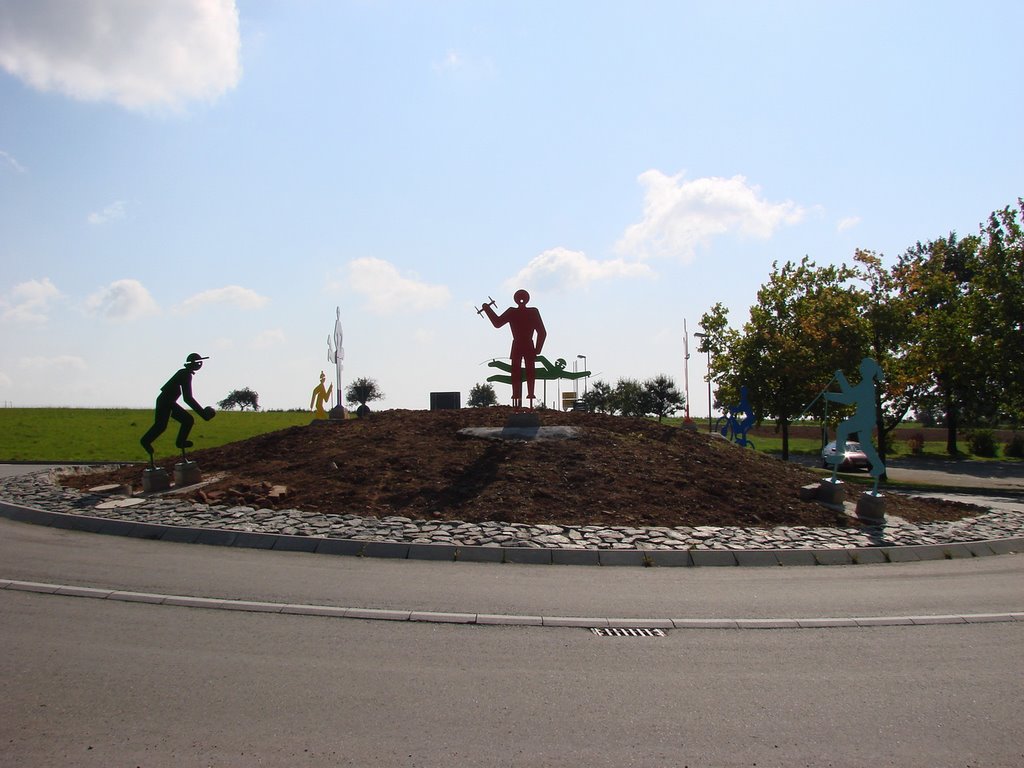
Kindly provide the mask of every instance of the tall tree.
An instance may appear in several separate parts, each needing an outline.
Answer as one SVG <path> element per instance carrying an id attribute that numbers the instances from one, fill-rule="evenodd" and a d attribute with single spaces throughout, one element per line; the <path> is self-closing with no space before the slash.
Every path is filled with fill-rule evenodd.
<path id="1" fill-rule="evenodd" d="M 982 227 L 976 268 L 971 287 L 972 337 L 982 347 L 977 351 L 984 356 L 994 389 L 999 393 L 999 410 L 1019 425 L 1024 417 L 1024 290 L 1024 199 L 1018 199 L 1016 209 L 1008 206 L 991 214 L 986 224 Z"/>
<path id="2" fill-rule="evenodd" d="M 620 378 L 617 382 L 610 399 L 610 406 L 613 411 L 625 416 L 641 417 L 653 412 L 653 405 L 650 393 L 645 388 L 641 382 L 635 379 L 625 378 Z"/>
<path id="3" fill-rule="evenodd" d="M 901 256 L 895 270 L 911 312 L 909 330 L 914 341 L 906 358 L 908 376 L 924 383 L 918 404 L 925 408 L 939 407 L 944 414 L 947 433 L 946 450 L 951 455 L 957 455 L 957 434 L 964 412 L 976 412 L 988 400 L 987 387 L 980 386 L 985 364 L 979 358 L 971 330 L 971 306 L 967 299 L 970 284 L 974 277 L 979 239 L 975 237 L 960 238 L 953 232 L 946 237 L 924 243 L 919 242 Z"/>
<path id="4" fill-rule="evenodd" d="M 865 323 L 860 311 L 862 294 L 846 284 L 856 273 L 847 266 L 818 266 L 805 256 L 799 263 L 788 262 L 781 267 L 775 262 L 768 281 L 758 291 L 757 304 L 750 308 L 750 319 L 730 350 L 732 357 L 731 385 L 737 389 L 746 384 L 751 405 L 757 418 L 774 417 L 782 434 L 783 460 L 789 458 L 789 427 L 793 419 L 803 415 L 813 403 L 812 413 L 823 417 L 824 399 L 814 399 L 831 384 L 835 370 L 856 370 L 868 347 Z"/>
<path id="5" fill-rule="evenodd" d="M 902 293 L 893 271 L 885 266 L 881 256 L 872 251 L 858 249 L 854 255 L 858 278 L 863 284 L 862 313 L 866 322 L 869 344 L 868 354 L 881 366 L 885 379 L 876 387 L 876 427 L 878 435 L 878 451 L 883 463 L 887 457 L 888 436 L 893 432 L 920 398 L 925 383 L 920 374 L 912 370 L 907 361 L 910 347 L 914 340 L 911 332 L 912 306 Z"/>

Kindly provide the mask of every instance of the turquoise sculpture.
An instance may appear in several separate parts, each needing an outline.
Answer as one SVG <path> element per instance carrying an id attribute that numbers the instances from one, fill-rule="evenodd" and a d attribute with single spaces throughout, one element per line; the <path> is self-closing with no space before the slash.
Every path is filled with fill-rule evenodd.
<path id="1" fill-rule="evenodd" d="M 841 370 L 836 370 L 835 379 L 840 386 L 841 392 L 824 391 L 823 395 L 826 400 L 842 404 L 855 406 L 854 414 L 838 425 L 836 435 L 836 450 L 831 459 L 833 466 L 832 482 L 837 482 L 838 468 L 843 461 L 847 439 L 850 434 L 858 432 L 861 436 L 860 443 L 871 465 L 870 473 L 874 480 L 873 494 L 877 496 L 879 480 L 885 472 L 885 467 L 870 437 L 875 426 L 877 413 L 876 402 L 876 382 L 883 381 L 883 372 L 875 360 L 865 357 L 860 364 L 861 381 L 856 385 L 851 385 Z"/>

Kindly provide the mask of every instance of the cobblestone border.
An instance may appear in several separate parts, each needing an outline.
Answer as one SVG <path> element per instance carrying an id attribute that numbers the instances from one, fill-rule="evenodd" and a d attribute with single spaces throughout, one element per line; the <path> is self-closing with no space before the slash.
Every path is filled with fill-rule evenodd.
<path id="1" fill-rule="evenodd" d="M 478 525 L 455 522 L 413 521 L 404 517 L 376 518 L 342 515 L 333 524 L 326 516 L 294 510 L 259 510 L 249 507 L 212 506 L 159 496 L 144 498 L 78 492 L 55 483 L 52 469 L 0 480 L 0 516 L 13 520 L 64 529 L 166 541 L 353 556 L 446 561 L 566 565 L 637 566 L 747 566 L 842 565 L 953 559 L 1024 552 L 1024 508 L 995 511 L 958 521 L 916 525 L 899 522 L 867 529 L 778 528 L 773 530 L 707 527 L 695 528 L 638 528 L 583 526 Z"/>

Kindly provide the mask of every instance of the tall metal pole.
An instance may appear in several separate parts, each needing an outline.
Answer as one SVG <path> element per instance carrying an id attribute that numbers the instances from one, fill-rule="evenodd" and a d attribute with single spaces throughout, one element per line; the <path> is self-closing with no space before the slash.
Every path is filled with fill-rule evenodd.
<path id="1" fill-rule="evenodd" d="M 690 357 L 688 346 L 688 332 L 685 317 L 684 320 L 684 334 L 683 338 L 684 348 L 684 396 L 685 420 L 688 424 L 690 420 L 690 400 L 688 382 L 688 361 Z"/>

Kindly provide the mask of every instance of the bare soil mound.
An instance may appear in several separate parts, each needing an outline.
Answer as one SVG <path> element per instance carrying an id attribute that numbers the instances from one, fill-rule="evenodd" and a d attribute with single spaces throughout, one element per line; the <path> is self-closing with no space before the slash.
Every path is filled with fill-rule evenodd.
<path id="1" fill-rule="evenodd" d="M 616 526 L 777 526 L 850 527 L 851 518 L 798 498 L 799 488 L 820 478 L 809 470 L 731 444 L 716 436 L 637 419 L 597 414 L 536 411 L 542 426 L 573 426 L 580 432 L 576 440 L 501 443 L 459 435 L 461 427 L 502 427 L 513 413 L 508 407 L 446 411 L 386 411 L 342 422 L 316 422 L 189 454 L 206 476 L 223 475 L 222 480 L 191 492 L 190 497 L 212 503 L 300 509 L 324 513 L 453 520 Z M 975 506 L 889 494 L 886 512 L 912 521 L 953 520 L 979 512 Z M 84 488 L 113 481 L 139 487 L 144 463 L 85 476 L 67 476 L 66 484 Z M 273 495 L 273 486 L 285 486 L 285 495 Z M 172 475 L 174 459 L 163 463 Z"/>

